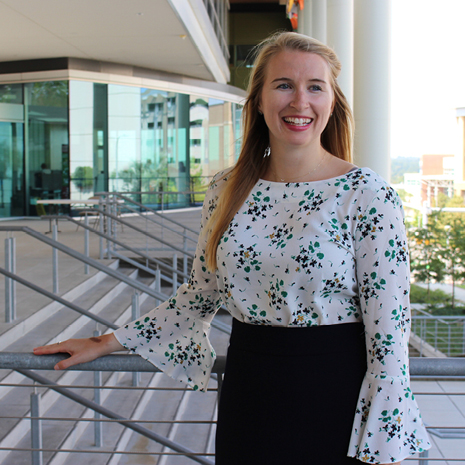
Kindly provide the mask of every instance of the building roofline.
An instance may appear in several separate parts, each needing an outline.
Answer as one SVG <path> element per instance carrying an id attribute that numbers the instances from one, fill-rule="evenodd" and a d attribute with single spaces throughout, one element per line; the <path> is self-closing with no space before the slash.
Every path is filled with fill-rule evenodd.
<path id="1" fill-rule="evenodd" d="M 247 93 L 239 88 L 226 84 L 192 78 L 173 73 L 123 64 L 69 57 L 56 58 L 14 61 L 0 63 L 0 84 L 10 84 L 56 80 L 78 80 L 143 87 L 185 93 L 190 93 L 227 100 L 237 103 L 243 103 Z"/>

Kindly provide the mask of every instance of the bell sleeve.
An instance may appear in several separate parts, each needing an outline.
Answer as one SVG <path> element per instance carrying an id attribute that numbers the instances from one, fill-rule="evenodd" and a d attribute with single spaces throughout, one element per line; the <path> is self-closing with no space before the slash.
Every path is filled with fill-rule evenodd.
<path id="1" fill-rule="evenodd" d="M 355 241 L 356 270 L 360 302 L 365 330 L 367 353 L 367 371 L 362 384 L 355 415 L 348 455 L 366 463 L 389 463 L 401 461 L 410 455 L 427 450 L 430 446 L 415 398 L 410 387 L 408 349 L 411 317 L 409 300 L 410 278 L 409 260 L 401 202 L 396 192 L 386 184 L 367 195 L 373 200 L 365 207 L 359 207 L 355 218 Z"/>
<path id="2" fill-rule="evenodd" d="M 125 348 L 138 354 L 171 377 L 186 383 L 195 390 L 206 390 L 216 355 L 209 339 L 211 321 L 222 303 L 218 289 L 215 274 L 207 270 L 205 258 L 206 235 L 202 233 L 216 202 L 215 192 L 216 184 L 212 183 L 206 195 L 202 211 L 201 231 L 193 263 L 192 271 L 188 283 L 181 285 L 173 297 L 138 319 L 116 330 L 114 334 L 117 339 Z"/>

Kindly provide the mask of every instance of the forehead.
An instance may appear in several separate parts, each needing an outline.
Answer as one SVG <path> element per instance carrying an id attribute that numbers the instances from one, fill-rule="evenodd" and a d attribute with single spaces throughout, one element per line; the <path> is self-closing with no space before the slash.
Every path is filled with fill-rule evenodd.
<path id="1" fill-rule="evenodd" d="M 315 79 L 321 79 L 330 82 L 330 68 L 326 61 L 319 55 L 313 53 L 291 50 L 285 50 L 280 52 L 271 58 L 266 68 L 266 80 L 272 80 L 281 77 L 292 78 Z"/>

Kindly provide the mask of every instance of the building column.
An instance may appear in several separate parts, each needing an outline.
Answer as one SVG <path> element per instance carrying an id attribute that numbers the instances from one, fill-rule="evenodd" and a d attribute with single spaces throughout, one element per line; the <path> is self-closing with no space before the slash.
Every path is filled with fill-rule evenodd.
<path id="1" fill-rule="evenodd" d="M 312 0 L 312 24 L 311 29 L 313 37 L 321 42 L 326 44 L 327 36 L 327 0 Z"/>
<path id="2" fill-rule="evenodd" d="M 304 9 L 299 11 L 298 23 L 298 27 L 297 32 L 312 37 L 312 6 L 313 0 L 304 0 Z"/>
<path id="3" fill-rule="evenodd" d="M 335 51 L 341 61 L 342 69 L 338 82 L 350 105 L 353 109 L 354 64 L 354 5 L 353 0 L 327 0 L 327 45 Z"/>
<path id="4" fill-rule="evenodd" d="M 383 0 L 355 0 L 354 19 L 355 28 L 354 33 L 354 100 L 355 130 L 354 161 L 357 165 L 369 167 L 389 181 L 390 175 L 390 46 L 391 1 Z"/>

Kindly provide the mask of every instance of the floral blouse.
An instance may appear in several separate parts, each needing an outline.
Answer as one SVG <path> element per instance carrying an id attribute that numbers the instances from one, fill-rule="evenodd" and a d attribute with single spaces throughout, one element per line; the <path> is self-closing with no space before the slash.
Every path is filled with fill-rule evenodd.
<path id="1" fill-rule="evenodd" d="M 120 343 L 147 359 L 169 375 L 187 383 L 195 389 L 205 390 L 216 356 L 208 338 L 210 323 L 222 303 L 235 319 L 251 324 L 297 327 L 336 324 L 363 321 L 365 327 L 368 369 L 362 384 L 354 420 L 348 455 L 369 463 L 387 463 L 399 461 L 431 447 L 409 384 L 408 349 L 410 326 L 409 291 L 409 263 L 401 203 L 395 191 L 373 171 L 362 167 L 337 178 L 303 183 L 281 183 L 259 180 L 223 235 L 217 250 L 218 269 L 214 274 L 207 270 L 205 262 L 206 235 L 201 233 L 189 282 L 181 286 L 172 298 L 138 320 L 118 329 L 115 334 Z M 204 202 L 202 221 L 203 227 L 215 208 L 219 191 L 226 180 L 222 172 L 212 181 Z"/>

